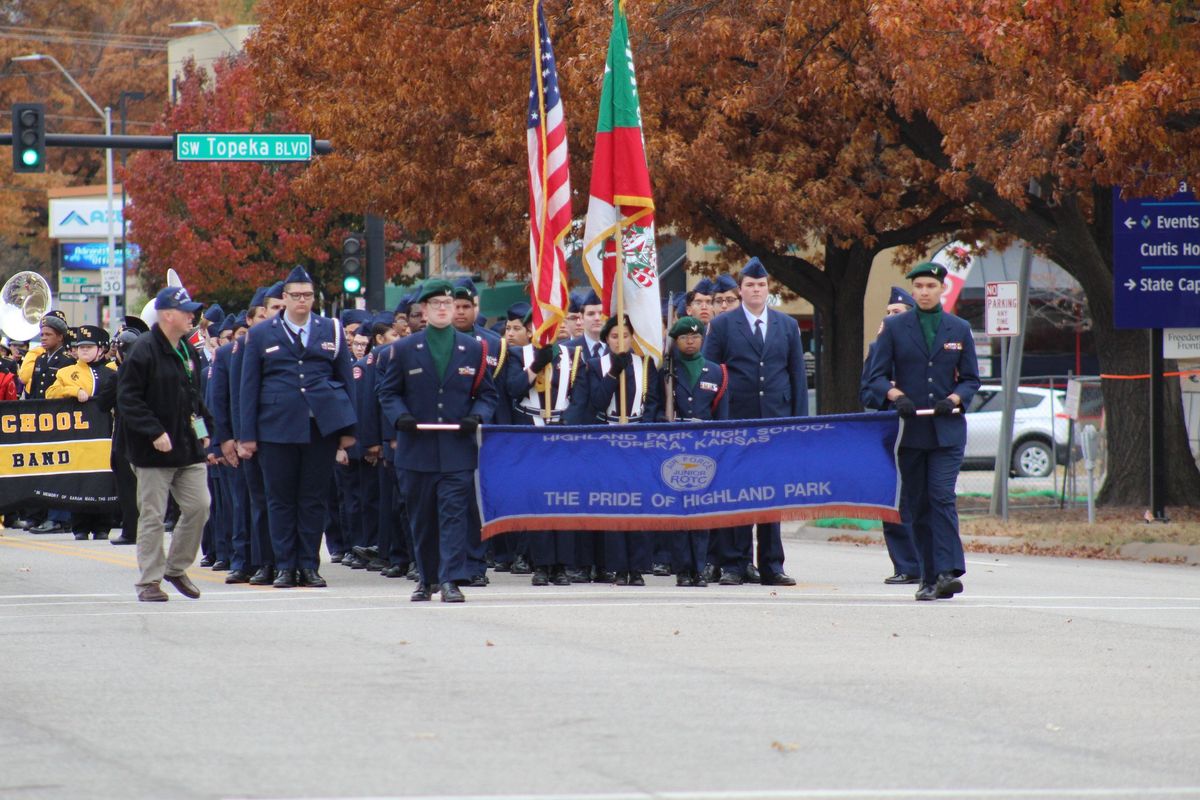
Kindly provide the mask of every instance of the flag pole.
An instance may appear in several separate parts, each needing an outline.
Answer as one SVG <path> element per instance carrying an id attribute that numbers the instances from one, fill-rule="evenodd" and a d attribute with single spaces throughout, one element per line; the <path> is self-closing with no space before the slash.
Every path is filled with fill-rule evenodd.
<path id="1" fill-rule="evenodd" d="M 617 294 L 616 306 L 617 322 L 616 328 L 620 330 L 617 341 L 622 342 L 624 338 L 624 272 L 622 209 L 617 205 L 617 222 L 615 236 L 615 251 L 616 257 L 614 275 Z M 628 423 L 627 410 L 627 394 L 625 370 L 622 370 L 619 377 L 619 423 L 624 424 Z"/>

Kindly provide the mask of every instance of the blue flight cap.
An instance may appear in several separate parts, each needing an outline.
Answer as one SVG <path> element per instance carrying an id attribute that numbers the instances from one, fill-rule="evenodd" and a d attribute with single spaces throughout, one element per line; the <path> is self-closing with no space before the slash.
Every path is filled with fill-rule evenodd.
<path id="1" fill-rule="evenodd" d="M 274 299 L 283 300 L 283 290 L 285 285 L 285 281 L 278 281 L 267 288 L 265 297 L 269 299 Z"/>
<path id="2" fill-rule="evenodd" d="M 344 329 L 350 322 L 350 314 L 353 309 L 344 309 L 339 312 L 338 320 Z"/>
<path id="3" fill-rule="evenodd" d="M 721 274 L 713 283 L 713 294 L 732 291 L 736 291 L 738 287 L 737 282 L 729 274 Z"/>
<path id="4" fill-rule="evenodd" d="M 312 278 L 302 265 L 295 265 L 284 281 L 285 284 L 303 283 L 312 284 L 314 283 Z"/>
<path id="5" fill-rule="evenodd" d="M 740 278 L 751 278 L 760 279 L 769 277 L 768 273 L 758 257 L 753 257 L 745 264 L 740 273 Z"/>
<path id="6" fill-rule="evenodd" d="M 507 309 L 506 316 L 507 320 L 518 320 L 523 321 L 530 315 L 532 310 L 530 303 L 522 301 L 515 302 Z"/>
<path id="7" fill-rule="evenodd" d="M 915 299 L 906 291 L 899 287 L 893 286 L 888 301 L 888 305 L 897 304 L 903 304 L 911 307 L 915 306 Z"/>
<path id="8" fill-rule="evenodd" d="M 264 286 L 256 289 L 249 305 L 250 308 L 265 306 L 265 301 L 269 287 Z"/>
<path id="9" fill-rule="evenodd" d="M 155 310 L 170 310 L 175 309 L 187 312 L 194 312 L 202 307 L 201 303 L 192 300 L 184 287 L 179 286 L 175 287 L 167 287 L 159 291 L 155 298 L 154 305 Z"/>
<path id="10" fill-rule="evenodd" d="M 235 332 L 237 328 L 244 328 L 248 326 L 247 319 L 247 311 L 241 311 L 234 320 L 234 325 L 233 329 Z"/>
<path id="11" fill-rule="evenodd" d="M 203 314 L 204 319 L 213 324 L 216 324 L 223 321 L 226 315 L 219 304 L 214 303 L 207 308 Z"/>
<path id="12" fill-rule="evenodd" d="M 393 315 L 402 313 L 407 315 L 411 308 L 413 300 L 411 293 L 402 297 L 401 297 L 394 310 Z"/>
<path id="13" fill-rule="evenodd" d="M 580 305 L 582 310 L 583 307 L 594 305 L 601 305 L 603 304 L 601 299 L 594 290 L 589 290 L 582 300 Z"/>
<path id="14" fill-rule="evenodd" d="M 394 312 L 380 312 L 370 319 L 369 323 L 372 328 L 381 325 L 391 327 L 394 322 Z"/>
<path id="15" fill-rule="evenodd" d="M 712 280 L 706 277 L 699 280 L 691 291 L 697 294 L 711 297 L 714 293 L 714 285 Z"/>
<path id="16" fill-rule="evenodd" d="M 465 276 L 454 282 L 454 299 L 473 299 L 478 296 L 478 291 L 476 286 L 471 278 Z"/>
<path id="17" fill-rule="evenodd" d="M 677 317 L 681 317 L 686 316 L 687 296 L 686 294 L 680 294 L 676 296 L 674 306 Z"/>
<path id="18" fill-rule="evenodd" d="M 582 311 L 583 300 L 587 295 L 578 289 L 569 293 L 568 300 L 568 313 L 581 313 Z"/>
<path id="19" fill-rule="evenodd" d="M 229 314 L 225 318 L 217 331 L 218 336 L 226 332 L 233 332 L 236 322 L 236 318 L 233 314 Z"/>

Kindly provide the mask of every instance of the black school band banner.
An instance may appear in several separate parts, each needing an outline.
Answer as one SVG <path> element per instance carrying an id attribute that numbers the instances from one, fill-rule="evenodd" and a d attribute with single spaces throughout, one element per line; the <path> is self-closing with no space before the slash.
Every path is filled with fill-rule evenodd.
<path id="1" fill-rule="evenodd" d="M 94 512 L 114 509 L 117 499 L 110 463 L 112 419 L 93 402 L 82 403 L 72 400 L 25 400 L 0 403 L 0 510 L 35 506 Z"/>

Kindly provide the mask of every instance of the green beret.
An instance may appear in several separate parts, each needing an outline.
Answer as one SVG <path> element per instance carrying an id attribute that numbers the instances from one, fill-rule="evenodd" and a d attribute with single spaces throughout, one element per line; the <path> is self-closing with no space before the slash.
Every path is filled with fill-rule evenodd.
<path id="1" fill-rule="evenodd" d="M 906 276 L 906 280 L 911 280 L 921 277 L 932 277 L 941 282 L 945 281 L 948 271 L 944 266 L 930 262 L 926 262 L 916 265 Z"/>
<path id="2" fill-rule="evenodd" d="M 424 303 L 429 299 L 435 297 L 454 297 L 454 286 L 448 281 L 440 279 L 435 279 L 426 282 L 423 286 L 418 301 Z"/>
<path id="3" fill-rule="evenodd" d="M 704 325 L 696 318 L 689 316 L 685 316 L 678 319 L 669 331 L 669 335 L 673 340 L 680 336 L 690 334 L 704 334 Z"/>

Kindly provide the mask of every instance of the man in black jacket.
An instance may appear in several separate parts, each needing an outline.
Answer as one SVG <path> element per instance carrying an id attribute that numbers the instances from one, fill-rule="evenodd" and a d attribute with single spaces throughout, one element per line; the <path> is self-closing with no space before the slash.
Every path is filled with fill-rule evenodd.
<path id="1" fill-rule="evenodd" d="M 137 553 L 140 576 L 137 585 L 139 601 L 167 601 L 159 584 L 164 578 L 185 596 L 198 599 L 200 592 L 184 572 L 195 560 L 210 505 L 205 451 L 214 422 L 202 399 L 200 388 L 201 359 L 185 339 L 192 326 L 193 313 L 201 307 L 180 287 L 167 287 L 155 297 L 158 322 L 134 344 L 119 372 L 117 410 L 123 422 L 127 456 L 136 473 L 139 516 Z M 181 510 L 165 559 L 163 554 L 164 516 L 168 495 L 173 495 Z"/>

